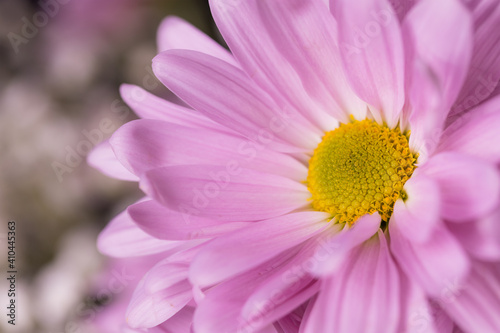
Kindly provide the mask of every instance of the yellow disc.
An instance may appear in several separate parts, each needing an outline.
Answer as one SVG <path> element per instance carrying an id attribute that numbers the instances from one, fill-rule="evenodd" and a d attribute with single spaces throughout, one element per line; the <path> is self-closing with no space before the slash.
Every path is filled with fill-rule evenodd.
<path id="1" fill-rule="evenodd" d="M 317 210 L 332 213 L 338 223 L 348 223 L 352 225 L 358 218 L 364 215 L 379 212 L 383 221 L 388 221 L 392 213 L 394 204 L 398 198 L 403 196 L 403 186 L 413 173 L 417 156 L 410 151 L 407 137 L 398 128 L 392 129 L 382 126 L 371 120 L 366 120 L 343 124 L 338 128 L 325 134 L 322 141 L 315 150 L 309 164 L 309 169 L 307 181 L 308 189 L 312 193 L 313 207 Z"/>

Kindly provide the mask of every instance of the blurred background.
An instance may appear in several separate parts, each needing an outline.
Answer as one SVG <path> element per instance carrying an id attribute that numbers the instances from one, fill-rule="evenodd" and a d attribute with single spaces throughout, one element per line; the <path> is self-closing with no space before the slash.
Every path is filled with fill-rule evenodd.
<path id="1" fill-rule="evenodd" d="M 0 309 L 8 305 L 7 288 L 7 221 L 16 220 L 17 308 L 16 326 L 8 325 L 4 310 L 0 311 L 0 332 L 46 333 L 87 332 L 111 332 L 112 322 L 96 328 L 93 324 L 113 301 L 127 295 L 123 288 L 114 286 L 112 295 L 100 292 L 98 287 L 114 280 L 127 285 L 129 279 L 139 279 L 142 273 L 125 271 L 127 263 L 102 257 L 95 248 L 97 235 L 111 218 L 141 196 L 136 184 L 110 179 L 87 165 L 85 160 L 89 150 L 112 134 L 98 131 L 103 120 L 114 129 L 136 117 L 118 96 L 120 83 L 133 83 L 161 96 L 169 94 L 154 77 L 151 68 L 151 60 L 156 54 L 156 28 L 166 15 L 179 15 L 216 39 L 217 33 L 205 0 L 0 0 L 0 224 L 0 267 L 2 274 L 0 281 Z"/>

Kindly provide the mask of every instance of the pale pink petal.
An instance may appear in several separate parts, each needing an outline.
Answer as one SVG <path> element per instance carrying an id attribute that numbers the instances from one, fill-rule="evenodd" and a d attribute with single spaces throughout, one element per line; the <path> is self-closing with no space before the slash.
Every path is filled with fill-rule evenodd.
<path id="1" fill-rule="evenodd" d="M 182 242 L 160 240 L 153 237 L 141 230 L 132 220 L 125 210 L 114 218 L 99 235 L 97 245 L 100 252 L 113 257 L 132 257 L 141 256 L 163 252 L 173 249 L 182 245 Z"/>
<path id="2" fill-rule="evenodd" d="M 331 9 L 337 20 L 338 24 L 340 49 L 348 77 L 354 89 L 361 98 L 373 107 L 372 114 L 378 123 L 386 122 L 390 128 L 396 127 L 405 100 L 404 81 L 404 55 L 399 20 L 388 0 L 364 0 L 360 1 L 342 0 L 331 0 Z"/>
<path id="3" fill-rule="evenodd" d="M 241 313 L 242 307 L 249 296 L 256 287 L 263 283 L 284 265 L 290 262 L 294 257 L 297 252 L 297 248 L 277 255 L 274 259 L 263 264 L 248 272 L 220 284 L 208 290 L 204 299 L 198 304 L 193 321 L 193 325 L 195 333 L 214 333 L 255 332 L 249 326 L 250 330 L 240 330 L 244 322 Z"/>
<path id="4" fill-rule="evenodd" d="M 396 332 L 400 318 L 400 282 L 399 273 L 391 257 L 384 234 L 380 229 L 378 235 L 359 247 L 351 257 L 344 267 L 337 275 L 324 280 L 322 288 L 311 312 L 306 319 L 304 333 L 333 332 L 365 333 Z"/>
<path id="5" fill-rule="evenodd" d="M 473 22 L 469 11 L 457 0 L 443 0 L 438 2 L 430 0 L 422 0 L 412 8 L 405 19 L 404 24 L 405 38 L 412 42 L 414 61 L 423 63 L 435 76 L 443 98 L 442 110 L 438 110 L 444 114 L 439 118 L 440 126 L 449 109 L 456 99 L 465 80 L 469 67 L 472 54 L 473 38 Z M 416 110 L 413 112 L 425 112 L 425 110 Z M 416 89 L 421 88 L 417 84 Z M 425 117 L 421 120 L 425 123 Z"/>
<path id="6" fill-rule="evenodd" d="M 206 245 L 203 250 L 194 258 L 190 271 L 190 279 L 195 285 L 204 286 L 209 286 L 255 267 L 274 257 L 278 254 L 305 241 L 327 227 L 329 214 L 321 212 L 300 212 L 285 215 L 280 217 L 255 223 L 240 230 L 227 235 L 218 237 Z"/>
<path id="7" fill-rule="evenodd" d="M 214 18 L 225 40 L 245 71 L 250 74 L 255 81 L 278 100 L 295 109 L 325 131 L 334 125 L 330 113 L 340 120 L 349 121 L 347 114 L 352 113 L 363 119 L 367 107 L 354 94 L 347 83 L 340 59 L 336 37 L 336 25 L 327 8 L 321 0 L 290 0 L 286 2 L 263 0 L 234 1 L 212 0 L 210 4 Z"/>
<path id="8" fill-rule="evenodd" d="M 405 237 L 415 242 L 423 242 L 429 239 L 434 229 L 441 222 L 440 213 L 440 196 L 439 189 L 435 181 L 421 173 L 416 173 L 404 184 L 404 189 L 408 197 L 404 202 L 401 198 L 395 203 L 393 214 L 390 221 L 396 221 L 399 229 Z"/>
<path id="9" fill-rule="evenodd" d="M 189 263 L 185 262 L 171 262 L 167 259 L 155 265 L 141 280 L 135 290 L 127 310 L 127 323 L 134 328 L 149 328 L 160 324 L 174 315 L 180 310 L 192 299 L 191 286 L 187 279 Z"/>
<path id="10" fill-rule="evenodd" d="M 164 166 L 198 164 L 209 164 L 225 166 L 229 164 L 233 164 L 259 171 L 271 173 L 301 181 L 307 178 L 307 167 L 292 157 L 260 147 L 247 139 L 213 130 L 187 127 L 156 120 L 135 120 L 124 125 L 114 133 L 110 141 L 114 151 L 119 160 L 130 170 L 139 176 L 149 170 Z M 214 174 L 214 179 L 221 178 L 220 174 Z"/>
<path id="11" fill-rule="evenodd" d="M 429 176 L 437 182 L 439 186 L 442 200 L 441 205 L 441 215 L 444 219 L 456 222 L 464 222 L 474 218 L 480 217 L 492 211 L 499 201 L 500 191 L 500 177 L 499 173 L 494 166 L 482 160 L 462 154 L 445 152 L 434 156 L 422 167 L 422 172 Z"/>
<path id="12" fill-rule="evenodd" d="M 224 234 L 241 228 L 250 224 L 244 222 L 224 223 L 214 220 L 195 216 L 181 213 L 170 209 L 152 200 L 130 205 L 127 210 L 132 219 L 137 223 L 140 228 L 156 238 L 160 239 L 175 240 L 185 240 L 211 237 Z"/>
<path id="13" fill-rule="evenodd" d="M 239 69 L 219 59 L 193 51 L 185 50 L 171 50 L 159 54 L 153 61 L 153 70 L 161 82 L 187 103 L 211 119 L 232 129 L 254 141 L 260 142 L 274 148 L 292 152 L 297 152 L 314 149 L 320 140 L 319 133 L 315 133 L 298 121 L 288 110 L 279 108 L 265 92 L 252 83 L 249 77 Z"/>
<path id="14" fill-rule="evenodd" d="M 408 99 L 407 108 L 405 108 L 405 117 L 411 130 L 411 134 L 409 140 L 409 145 L 411 150 L 419 154 L 418 160 L 420 164 L 425 163 L 434 152 L 439 142 L 448 110 L 443 108 L 444 101 L 441 92 L 440 83 L 435 79 L 435 75 L 428 66 L 420 61 L 416 61 L 408 60 L 407 67 L 407 81 Z M 406 40 L 407 44 L 411 43 Z"/>
<path id="15" fill-rule="evenodd" d="M 441 306 L 462 329 L 466 332 L 497 333 L 500 326 L 500 287 L 500 276 L 497 263 L 490 265 L 476 263 L 473 268 L 469 277 L 464 283 L 457 283 L 450 285 L 438 300 Z"/>
<path id="16" fill-rule="evenodd" d="M 471 222 L 458 224 L 449 224 L 450 229 L 457 238 L 462 244 L 468 252 L 478 259 L 488 261 L 500 261 L 500 210 L 498 207 L 493 213 L 486 217 Z"/>
<path id="17" fill-rule="evenodd" d="M 404 314 L 401 323 L 401 327 L 399 331 L 407 333 L 453 333 L 453 322 L 436 302 L 428 298 L 424 290 L 413 281 L 401 273 L 401 287 L 403 299 L 402 303 Z"/>
<path id="18" fill-rule="evenodd" d="M 317 238 L 314 237 L 301 246 L 294 258 L 277 270 L 266 281 L 256 288 L 246 300 L 242 308 L 241 313 L 243 324 L 242 329 L 258 328 L 273 322 L 290 313 L 301 304 L 309 299 L 318 292 L 320 285 L 317 279 L 309 274 L 311 267 L 318 264 L 313 255 L 316 247 Z"/>
<path id="19" fill-rule="evenodd" d="M 305 185 L 280 176 L 262 173 L 242 168 L 237 165 L 231 168 L 208 165 L 194 165 L 165 167 L 148 171 L 141 181 L 141 189 L 151 197 L 170 208 L 181 212 L 230 222 L 237 221 L 255 221 L 275 217 L 309 205 L 310 194 Z M 223 174 L 225 176 L 214 180 L 213 175 Z"/>
<path id="20" fill-rule="evenodd" d="M 381 219 L 379 213 L 375 213 L 371 215 L 366 215 L 362 217 L 351 227 L 346 226 L 342 231 L 327 240 L 321 240 L 314 256 L 318 260 L 318 264 L 313 267 L 312 273 L 321 276 L 333 274 L 339 269 L 348 257 L 351 250 L 375 235 L 380 228 Z"/>
<path id="21" fill-rule="evenodd" d="M 480 157 L 486 160 L 496 163 L 500 163 L 500 130 L 500 97 L 496 97 L 482 104 L 455 120 L 446 130 L 443 134 L 439 148 L 440 151 L 456 151 Z"/>
<path id="22" fill-rule="evenodd" d="M 211 55 L 227 62 L 237 67 L 238 65 L 232 54 L 193 25 L 178 17 L 173 16 L 169 16 L 162 21 L 158 29 L 157 38 L 158 52 L 165 51 L 171 49 L 184 49 L 196 51 Z"/>
<path id="23" fill-rule="evenodd" d="M 194 311 L 194 307 L 186 306 L 183 308 L 173 316 L 166 321 L 160 325 L 152 329 L 148 330 L 148 333 L 192 333 L 191 329 Z"/>
<path id="24" fill-rule="evenodd" d="M 400 266 L 411 279 L 416 282 L 431 296 L 438 297 L 445 291 L 448 285 L 457 281 L 463 281 L 469 272 L 469 260 L 467 255 L 460 244 L 446 228 L 442 225 L 435 227 L 431 236 L 426 242 L 420 243 L 416 243 L 405 237 L 399 228 L 398 220 L 392 220 L 389 225 L 391 240 L 391 247 L 392 253 L 397 260 Z"/>
<path id="25" fill-rule="evenodd" d="M 429 303 L 429 301 L 424 291 L 412 281 L 407 281 L 406 289 L 404 289 L 406 296 L 404 304 L 407 312 L 402 323 L 403 325 L 402 330 L 406 333 L 418 333 L 422 332 L 431 333 L 440 333 L 435 326 L 433 317 L 432 308 Z"/>
<path id="26" fill-rule="evenodd" d="M 135 112 L 140 117 L 146 119 L 163 120 L 171 123 L 194 128 L 207 128 L 233 133 L 231 130 L 211 120 L 195 110 L 178 105 L 156 96 L 142 88 L 134 85 L 122 84 L 120 88 L 121 97 Z"/>
<path id="27" fill-rule="evenodd" d="M 451 114 L 458 115 L 479 104 L 490 96 L 497 86 L 500 79 L 500 28 L 500 7 L 497 0 L 483 0 L 479 1 L 463 1 L 472 11 L 474 22 L 474 44 L 470 69 L 459 96 L 454 106 L 452 107 Z"/>
<path id="28" fill-rule="evenodd" d="M 91 166 L 97 169 L 106 175 L 115 178 L 122 180 L 134 181 L 138 181 L 140 179 L 132 173 L 123 166 L 116 157 L 107 139 L 93 149 L 90 153 L 87 158 L 87 163 Z"/>

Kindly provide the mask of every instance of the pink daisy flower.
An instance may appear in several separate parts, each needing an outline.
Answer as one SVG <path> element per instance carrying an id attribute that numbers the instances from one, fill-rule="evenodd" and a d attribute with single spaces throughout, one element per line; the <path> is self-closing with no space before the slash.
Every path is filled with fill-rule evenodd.
<path id="1" fill-rule="evenodd" d="M 214 0 L 209 3 L 215 20 L 232 54 L 178 18 L 166 18 L 159 31 L 160 54 L 153 61 L 153 71 L 166 86 L 191 107 L 178 106 L 130 85 L 122 88 L 123 98 L 143 119 L 126 124 L 89 158 L 92 164 L 114 177 L 138 181 L 148 198 L 133 205 L 100 236 L 101 251 L 125 256 L 164 253 L 164 258 L 142 279 L 128 308 L 128 322 L 132 327 L 147 328 L 160 324 L 188 305 L 195 307 L 192 326 L 193 332 L 498 332 L 500 325 L 500 135 L 500 100 L 495 89 L 500 77 L 499 8 L 496 1 L 422 0 L 413 6 L 412 1 L 360 0 L 307 0 L 274 1 L 270 0 Z"/>

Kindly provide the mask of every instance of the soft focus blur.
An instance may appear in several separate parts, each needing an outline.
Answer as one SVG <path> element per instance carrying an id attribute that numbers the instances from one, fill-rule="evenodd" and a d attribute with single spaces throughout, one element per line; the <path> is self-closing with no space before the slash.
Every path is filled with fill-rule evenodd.
<path id="1" fill-rule="evenodd" d="M 91 332 L 91 323 L 100 312 L 113 310 L 108 306 L 122 296 L 122 289 L 114 287 L 112 293 L 99 293 L 99 286 L 106 286 L 123 272 L 126 263 L 106 259 L 97 252 L 96 239 L 99 232 L 111 218 L 141 195 L 136 184 L 111 179 L 88 167 L 85 160 L 89 151 L 122 124 L 136 117 L 118 96 L 120 83 L 132 83 L 143 87 L 155 94 L 164 96 L 169 94 L 153 76 L 150 64 L 156 52 L 156 28 L 166 15 L 178 15 L 213 36 L 217 35 L 206 0 L 0 0 L 0 173 L 0 268 L 2 272 L 0 289 L 0 332 L 46 333 Z M 16 221 L 16 326 L 8 325 L 6 316 L 8 300 L 7 261 L 7 223 L 10 219 Z M 109 327 L 104 332 L 112 332 L 113 323 L 105 323 L 100 327 Z M 140 272 L 134 272 L 133 280 L 140 278 Z"/>

